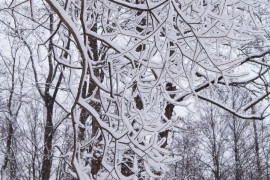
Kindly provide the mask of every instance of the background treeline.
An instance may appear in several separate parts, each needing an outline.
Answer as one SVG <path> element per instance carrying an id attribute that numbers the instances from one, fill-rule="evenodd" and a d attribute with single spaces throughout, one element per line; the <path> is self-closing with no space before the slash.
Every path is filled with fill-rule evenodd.
<path id="1" fill-rule="evenodd" d="M 249 120 L 243 120 L 209 103 L 200 102 L 197 108 L 197 112 L 193 114 L 188 115 L 180 120 L 179 126 L 172 131 L 172 137 L 175 141 L 171 146 L 171 151 L 180 156 L 180 160 L 170 166 L 167 176 L 168 179 L 190 179 L 221 180 L 225 179 L 232 180 L 246 180 L 261 179 L 270 180 L 269 158 L 270 154 L 270 127 L 269 118 L 263 121 Z M 231 97 L 226 97 L 223 93 L 224 89 L 216 88 L 220 95 L 220 102 L 230 102 L 234 108 L 239 109 L 248 100 L 249 96 L 246 91 L 233 88 L 231 93 Z M 251 110 L 255 113 L 256 109 Z"/>

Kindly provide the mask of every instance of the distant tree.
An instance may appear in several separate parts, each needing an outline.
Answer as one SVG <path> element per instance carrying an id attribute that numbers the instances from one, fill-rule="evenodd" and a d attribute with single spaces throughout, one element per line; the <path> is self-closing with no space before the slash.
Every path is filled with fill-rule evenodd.
<path id="1" fill-rule="evenodd" d="M 224 112 L 223 117 L 226 121 L 227 127 L 228 125 L 229 150 L 231 154 L 232 163 L 230 164 L 233 174 L 232 178 L 236 180 L 249 179 L 250 172 L 252 172 L 254 163 L 253 156 L 253 150 L 252 152 L 253 144 L 252 137 L 250 133 L 251 127 L 252 122 L 243 120 L 236 117 L 236 116 L 226 112 Z M 223 99 L 231 104 L 232 108 L 236 110 L 236 111 L 240 110 L 243 105 L 246 104 L 249 99 L 249 93 L 242 89 L 232 88 L 231 96 L 223 98 Z"/>
<path id="2" fill-rule="evenodd" d="M 200 136 L 198 126 L 196 125 L 196 121 L 188 119 L 193 116 L 189 116 L 188 118 L 183 118 L 179 124 L 172 130 L 170 132 L 172 140 L 173 140 L 169 148 L 171 153 L 175 156 L 179 157 L 179 160 L 169 166 L 169 169 L 165 178 L 168 179 L 177 179 L 181 180 L 188 179 L 193 180 L 200 179 L 204 179 L 204 173 L 206 170 L 205 166 L 202 162 L 202 157 L 205 154 L 200 150 L 201 148 Z"/>
<path id="3" fill-rule="evenodd" d="M 2 160 L 1 167 L 1 179 L 5 180 L 6 178 L 15 179 L 19 178 L 17 170 L 18 169 L 17 158 L 19 152 L 17 147 L 18 145 L 19 138 L 17 138 L 18 132 L 15 130 L 18 129 L 19 123 L 19 118 L 21 109 L 26 93 L 24 90 L 26 73 L 26 69 L 28 68 L 30 61 L 23 63 L 21 58 L 22 54 L 19 50 L 22 47 L 15 42 L 11 40 L 5 41 L 8 43 L 6 48 L 12 50 L 9 56 L 0 51 L 0 64 L 1 68 L 0 73 L 2 74 L 0 82 L 1 93 L 5 98 L 2 99 L 3 107 L 2 105 L 0 110 L 1 122 L 1 154 L 4 155 Z"/>
<path id="4" fill-rule="evenodd" d="M 200 138 L 202 149 L 204 156 L 202 160 L 207 168 L 211 175 L 208 179 L 213 179 L 217 180 L 228 179 L 229 175 L 229 170 L 228 166 L 229 161 L 229 157 L 226 157 L 226 152 L 227 154 L 229 150 L 228 143 L 228 127 L 220 109 L 213 105 L 211 103 L 205 107 L 200 109 L 200 119 L 201 119 L 199 127 L 199 131 L 202 133 Z"/>

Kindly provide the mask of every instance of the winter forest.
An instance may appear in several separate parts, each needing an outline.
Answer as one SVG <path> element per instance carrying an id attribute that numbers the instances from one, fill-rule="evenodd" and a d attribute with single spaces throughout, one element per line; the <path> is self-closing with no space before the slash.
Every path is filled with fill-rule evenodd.
<path id="1" fill-rule="evenodd" d="M 270 0 L 0 0 L 0 176 L 0 180 L 200 180 L 270 180 L 270 8 Z"/>

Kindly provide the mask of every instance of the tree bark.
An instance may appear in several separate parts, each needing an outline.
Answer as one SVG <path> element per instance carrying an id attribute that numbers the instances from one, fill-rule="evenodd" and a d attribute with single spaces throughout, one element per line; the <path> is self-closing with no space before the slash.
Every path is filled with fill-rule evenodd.
<path id="1" fill-rule="evenodd" d="M 257 172 L 257 176 L 258 180 L 262 180 L 262 174 L 261 165 L 259 151 L 260 151 L 259 147 L 258 136 L 257 131 L 256 122 L 254 119 L 253 122 L 254 136 L 255 148 L 256 158 Z"/>
<path id="2" fill-rule="evenodd" d="M 1 169 L 1 179 L 4 180 L 5 180 L 7 173 L 6 175 L 6 170 L 9 163 L 10 174 L 10 178 L 15 180 L 16 176 L 16 161 L 13 146 L 12 148 L 12 144 L 14 141 L 14 129 L 13 124 L 17 118 L 18 113 L 20 108 L 17 109 L 17 112 L 14 112 L 14 110 L 12 107 L 13 99 L 15 88 L 15 73 L 16 59 L 17 58 L 13 57 L 13 62 L 11 76 L 12 81 L 10 82 L 12 83 L 11 86 L 10 93 L 7 106 L 8 110 L 8 114 L 9 118 L 7 118 L 8 124 L 8 131 L 7 133 L 8 135 L 6 143 L 6 151 L 4 159 L 4 163 Z M 21 105 L 17 106 L 20 107 L 20 106 Z"/>
<path id="3" fill-rule="evenodd" d="M 8 135 L 7 139 L 6 148 L 7 149 L 6 154 L 4 159 L 4 163 L 1 170 L 1 179 L 4 180 L 5 180 L 6 173 L 6 169 L 8 165 L 8 163 L 9 163 L 11 167 L 12 155 L 14 153 L 10 152 L 12 151 L 11 145 L 12 147 L 12 142 L 14 130 L 13 127 L 12 122 L 9 122 Z M 12 174 L 12 168 L 10 168 L 10 172 L 11 178 L 14 178 L 14 171 Z"/>
<path id="4" fill-rule="evenodd" d="M 45 89 L 43 97 L 44 103 L 45 101 L 46 115 L 46 120 L 44 136 L 44 141 L 43 158 L 42 162 L 41 179 L 44 180 L 49 180 L 50 177 L 52 164 L 53 156 L 52 150 L 53 142 L 54 127 L 53 126 L 53 113 L 54 105 L 59 88 L 60 85 L 63 77 L 63 73 L 61 72 L 58 78 L 57 83 L 54 89 L 55 89 L 52 96 L 49 91 L 50 91 L 52 83 L 54 79 L 54 74 L 56 70 L 57 66 L 53 68 L 53 58 L 51 53 L 48 57 L 49 68 L 49 72 L 46 81 Z M 49 16 L 50 22 L 50 32 L 52 35 L 53 31 L 53 26 L 54 20 L 52 12 Z M 50 38 L 49 48 L 49 52 L 52 53 L 53 49 L 53 46 L 52 41 Z"/>
<path id="5" fill-rule="evenodd" d="M 238 146 L 239 138 L 238 134 L 242 132 L 237 132 L 237 127 L 236 123 L 237 119 L 234 115 L 232 115 L 233 125 L 232 129 L 233 131 L 233 137 L 234 145 L 233 149 L 234 151 L 235 167 L 235 180 L 241 180 L 241 172 L 240 159 L 239 148 Z M 233 97 L 232 102 L 232 108 L 235 109 L 236 109 L 236 101 Z M 236 95 L 237 95 L 237 93 L 233 94 Z"/>
<path id="6" fill-rule="evenodd" d="M 87 151 L 93 154 L 93 156 L 90 162 L 91 164 L 91 171 L 92 177 L 96 178 L 97 174 L 99 171 L 101 167 L 102 156 L 97 156 L 98 153 L 94 153 L 96 152 L 92 150 L 94 145 L 90 145 Z M 94 94 L 93 93 L 97 86 L 91 78 L 90 78 L 89 82 L 86 82 L 84 84 L 82 90 L 82 97 L 85 98 L 89 97 Z M 94 61 L 98 61 L 99 57 L 98 50 L 97 39 L 93 38 L 94 37 L 89 37 L 88 41 L 91 48 L 91 50 L 93 54 L 93 59 Z M 92 120 L 91 130 L 92 128 L 91 138 L 95 137 L 100 127 L 97 121 L 94 117 L 95 116 L 91 116 Z M 84 126 L 85 124 L 87 119 L 89 118 L 90 114 L 84 109 L 82 109 L 80 116 L 80 121 Z M 82 141 L 85 139 L 85 129 L 80 127 L 79 128 L 79 140 Z M 94 102 L 90 102 L 90 105 L 98 112 L 100 112 L 101 106 L 101 104 L 99 103 Z M 101 78 L 101 73 L 99 69 L 94 69 L 94 74 L 97 78 Z M 95 32 L 97 32 L 97 23 L 95 23 L 91 30 Z M 98 99 L 98 96 L 94 98 Z M 88 83 L 88 89 L 87 87 L 87 83 Z M 97 93 L 99 93 L 98 90 Z"/>
<path id="7" fill-rule="evenodd" d="M 235 125 L 235 117 L 233 121 L 234 125 L 234 151 L 235 167 L 235 180 L 241 180 L 241 170 L 240 166 L 239 153 L 238 144 L 238 140 L 236 136 L 237 136 L 235 130 L 236 132 Z"/>
<path id="8" fill-rule="evenodd" d="M 52 135 L 53 129 L 53 124 L 52 120 L 53 116 L 53 102 L 50 102 L 52 100 L 47 100 L 48 102 L 45 102 L 45 104 L 47 111 L 46 116 L 47 114 L 46 121 L 44 136 L 44 148 L 43 152 L 42 171 L 42 180 L 49 180 L 51 171 L 52 161 L 52 147 L 53 133 Z M 49 96 L 47 99 L 51 99 Z"/>

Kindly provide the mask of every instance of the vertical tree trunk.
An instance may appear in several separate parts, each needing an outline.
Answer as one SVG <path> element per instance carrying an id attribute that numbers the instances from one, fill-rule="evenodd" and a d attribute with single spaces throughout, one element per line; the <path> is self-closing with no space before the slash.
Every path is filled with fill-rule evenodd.
<path id="1" fill-rule="evenodd" d="M 240 165 L 239 154 L 238 145 L 236 137 L 236 135 L 234 135 L 234 150 L 235 166 L 235 180 L 241 180 L 241 170 Z"/>
<path id="2" fill-rule="evenodd" d="M 52 160 L 52 147 L 53 133 L 52 135 L 53 129 L 53 124 L 52 120 L 53 116 L 53 102 L 51 102 L 48 100 L 49 102 L 45 102 L 45 104 L 47 111 L 46 116 L 46 121 L 44 137 L 44 148 L 43 152 L 42 171 L 42 180 L 49 180 L 51 172 Z M 48 99 L 50 99 L 49 96 Z"/>
<path id="3" fill-rule="evenodd" d="M 91 163 L 91 171 L 92 177 L 96 178 L 97 174 L 101 168 L 101 164 L 102 156 L 97 156 L 98 153 L 92 152 L 93 150 L 93 146 L 95 145 L 90 145 L 88 149 L 88 152 L 93 154 L 93 156 L 90 163 Z M 87 82 L 85 82 L 82 90 L 82 94 L 83 98 L 86 98 L 91 96 L 97 86 L 96 85 L 92 80 L 91 77 L 88 83 L 88 88 L 87 86 Z M 98 53 L 98 49 L 97 40 L 90 36 L 88 40 L 93 54 L 93 59 L 94 61 L 98 61 L 99 57 Z M 97 133 L 100 127 L 96 119 L 92 116 L 92 121 L 91 130 L 92 128 L 91 138 L 93 138 Z M 90 115 L 85 109 L 82 109 L 80 116 L 80 121 L 84 126 L 86 122 L 86 121 Z M 79 128 L 79 141 L 83 141 L 85 137 L 85 129 L 80 127 Z M 101 105 L 100 103 L 90 102 L 90 105 L 98 112 L 100 112 Z M 99 78 L 101 77 L 101 73 L 99 69 L 95 69 L 94 71 L 94 75 Z M 95 32 L 97 32 L 97 23 L 95 23 L 91 30 Z M 98 96 L 94 98 L 98 99 Z"/>
<path id="4" fill-rule="evenodd" d="M 267 153 L 266 162 L 267 165 L 266 166 L 267 173 L 266 174 L 267 180 L 269 180 L 270 179 L 269 172 L 269 167 L 270 169 L 269 164 L 269 156 Z"/>
<path id="5" fill-rule="evenodd" d="M 259 151 L 260 150 L 259 147 L 258 138 L 257 131 L 256 122 L 254 119 L 253 121 L 254 136 L 255 148 L 256 158 L 257 170 L 257 174 L 258 180 L 262 180 L 262 175 L 261 164 L 260 160 Z"/>
<path id="6" fill-rule="evenodd" d="M 234 145 L 233 149 L 234 151 L 235 167 L 235 180 L 241 180 L 241 172 L 240 159 L 239 149 L 238 142 L 240 137 L 237 135 L 241 132 L 237 132 L 237 129 L 236 125 L 237 127 L 236 123 L 237 119 L 234 115 L 232 116 L 233 124 L 232 128 L 233 132 L 233 139 Z M 232 102 L 232 108 L 235 109 L 236 109 L 236 103 L 235 105 L 236 101 L 233 97 Z"/>
<path id="7" fill-rule="evenodd" d="M 210 112 L 211 110 L 210 114 L 211 112 L 210 118 L 211 122 L 210 122 L 211 124 L 213 140 L 212 149 L 212 155 L 214 167 L 215 169 L 213 171 L 215 179 L 215 180 L 219 180 L 221 179 L 220 174 L 220 167 L 219 156 L 217 146 L 216 131 L 215 127 L 216 129 L 216 124 L 213 113 L 213 108 L 211 104 L 211 108 Z"/>
<path id="8" fill-rule="evenodd" d="M 258 180 L 262 180 L 262 174 L 261 165 L 259 151 L 260 151 L 259 146 L 258 138 L 257 129 L 256 122 L 257 121 L 253 120 L 253 125 L 254 135 L 255 151 L 256 160 L 257 170 L 257 178 Z M 256 108 L 252 107 L 252 114 L 255 114 L 255 109 Z"/>
<path id="9" fill-rule="evenodd" d="M 55 97 L 59 87 L 56 85 L 54 93 L 53 97 L 52 95 L 51 97 L 50 92 L 51 84 L 54 78 L 53 76 L 54 72 L 53 63 L 53 58 L 51 53 L 48 57 L 49 68 L 49 72 L 46 81 L 44 96 L 43 98 L 45 102 L 46 114 L 46 120 L 44 136 L 44 141 L 43 158 L 42 162 L 41 179 L 44 180 L 49 180 L 51 172 L 52 162 L 52 156 L 53 126 L 53 110 L 55 99 Z M 53 31 L 53 26 L 54 20 L 52 12 L 49 16 L 50 22 L 50 32 L 52 35 Z M 49 52 L 52 53 L 53 50 L 53 46 L 52 41 L 50 38 L 49 48 Z M 62 76 L 62 72 L 59 76 L 58 82 L 61 82 Z"/>
<path id="10" fill-rule="evenodd" d="M 91 168 L 91 173 L 93 177 L 96 177 L 101 167 L 102 156 L 97 156 L 97 153 L 93 152 L 93 157 L 91 161 L 91 165 L 92 169 Z M 94 61 L 98 61 L 99 57 L 98 52 L 98 48 L 97 41 L 95 38 L 89 37 L 90 46 L 93 53 L 93 55 Z M 91 138 L 93 138 L 97 133 L 99 129 L 99 125 L 97 121 L 93 116 L 92 119 L 92 131 Z M 95 103 L 91 104 L 96 111 L 99 112 L 100 112 L 101 106 L 101 104 L 99 103 Z M 94 70 L 94 75 L 100 79 L 100 74 L 99 69 L 95 69 L 97 70 Z M 97 21 L 94 26 L 93 26 L 91 30 L 95 32 L 97 32 Z M 91 94 L 96 87 L 92 81 L 91 84 L 93 88 L 91 90 Z M 93 146 L 90 146 L 89 148 L 89 152 L 92 152 L 93 150 Z M 96 99 L 99 99 L 97 96 Z M 96 92 L 99 93 L 99 92 L 100 91 Z"/>
<path id="11" fill-rule="evenodd" d="M 267 154 L 267 168 L 266 166 L 267 172 L 267 180 L 270 180 L 269 169 L 270 168 L 269 165 L 269 158 Z"/>
<path id="12" fill-rule="evenodd" d="M 4 163 L 1 169 L 1 179 L 4 180 L 5 180 L 7 175 L 6 170 L 9 163 L 10 174 L 10 178 L 15 180 L 16 176 L 16 163 L 14 151 L 12 144 L 14 140 L 14 129 L 13 124 L 17 118 L 17 117 L 19 109 L 18 107 L 17 112 L 12 112 L 15 110 L 12 108 L 12 104 L 15 88 L 15 70 L 16 60 L 14 56 L 13 58 L 13 62 L 11 76 L 12 79 L 11 84 L 12 82 L 11 86 L 10 93 L 7 106 L 9 115 L 9 118 L 7 118 L 8 124 L 8 130 L 7 134 L 8 134 L 6 145 L 6 151 L 4 159 Z"/>
<path id="13" fill-rule="evenodd" d="M 176 106 L 170 103 L 169 102 L 166 106 L 165 111 L 165 115 L 168 120 L 171 120 L 173 112 L 174 106 Z M 164 148 L 166 148 L 167 144 L 167 139 L 169 134 L 169 130 L 165 130 L 165 131 L 159 133 L 161 139 L 162 138 L 166 138 L 165 142 L 164 143 L 161 147 Z M 175 85 L 174 87 L 172 83 L 167 83 L 166 86 L 166 90 L 169 91 L 175 91 L 176 89 Z M 171 94 L 170 97 L 173 98 L 175 97 L 175 94 Z"/>
<path id="14" fill-rule="evenodd" d="M 11 161 L 12 153 L 11 154 L 12 148 L 11 150 L 13 135 L 13 131 L 14 133 L 12 122 L 9 122 L 8 135 L 7 139 L 6 148 L 7 149 L 6 152 L 4 160 L 4 163 L 1 170 L 1 179 L 4 180 L 5 180 L 6 176 L 6 169 L 8 165 Z M 11 173 L 12 169 L 10 169 L 10 175 L 14 175 Z M 12 176 L 11 177 L 12 179 Z"/>

